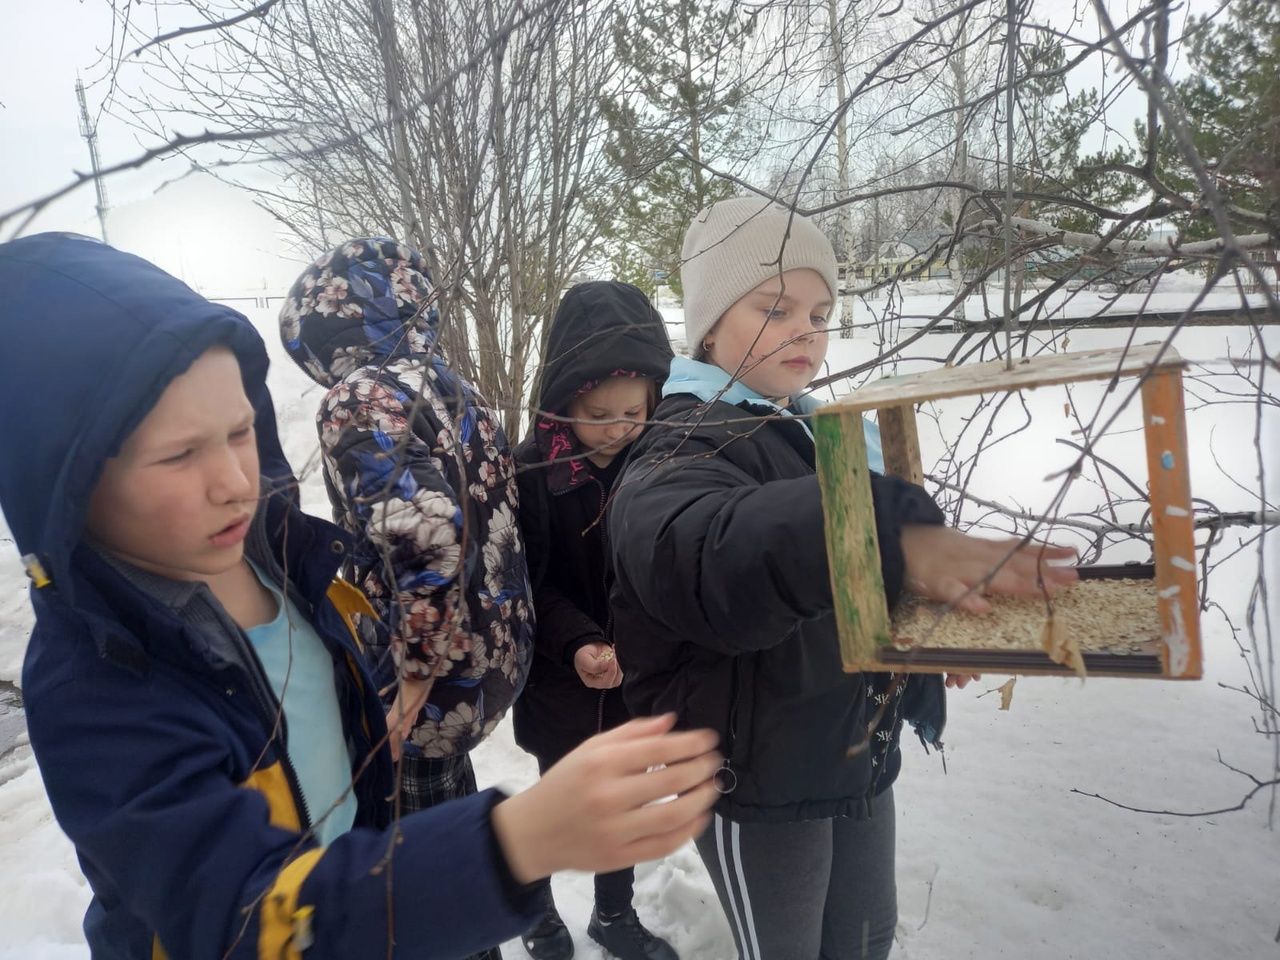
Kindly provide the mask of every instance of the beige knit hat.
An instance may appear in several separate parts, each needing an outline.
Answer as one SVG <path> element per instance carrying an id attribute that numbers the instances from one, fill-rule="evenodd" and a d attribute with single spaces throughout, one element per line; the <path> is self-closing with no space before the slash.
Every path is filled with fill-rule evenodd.
<path id="1" fill-rule="evenodd" d="M 686 233 L 682 249 L 681 271 L 687 350 L 696 358 L 704 338 L 727 309 L 757 286 L 782 271 L 810 267 L 823 277 L 833 297 L 837 297 L 837 265 L 831 242 L 812 221 L 762 197 L 744 197 L 721 200 L 698 213 Z"/>

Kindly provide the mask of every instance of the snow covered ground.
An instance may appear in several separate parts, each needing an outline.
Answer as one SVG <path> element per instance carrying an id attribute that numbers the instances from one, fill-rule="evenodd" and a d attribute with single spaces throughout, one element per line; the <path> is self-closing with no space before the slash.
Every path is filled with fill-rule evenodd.
<path id="1" fill-rule="evenodd" d="M 946 770 L 908 738 L 897 792 L 900 922 L 895 956 L 906 960 L 1162 958 L 1280 958 L 1280 833 L 1267 829 L 1269 795 L 1259 795 L 1245 810 L 1202 818 L 1135 814 L 1069 791 L 1074 788 L 1138 806 L 1178 812 L 1234 806 L 1251 784 L 1216 760 L 1265 776 L 1270 769 L 1270 746 L 1254 731 L 1249 700 L 1223 687 L 1244 681 L 1244 662 L 1220 615 L 1205 617 L 1206 680 L 1188 684 L 1111 680 L 1021 679 L 1009 712 L 999 712 L 997 696 L 978 697 L 1004 680 L 994 676 L 951 696 Z M 88 956 L 79 928 L 88 893 L 69 845 L 53 822 L 30 750 L 23 739 L 0 760 L 0 960 L 83 960 Z M 643 918 L 674 943 L 685 960 L 729 960 L 733 943 L 698 857 L 689 846 L 667 860 L 638 869 L 637 902 Z M 977 495 L 1034 509 L 1046 506 L 1055 486 L 1042 478 L 1068 461 L 1071 451 L 1054 441 L 1072 436 L 1062 391 L 1043 390 L 1026 396 L 1037 427 L 995 448 L 971 484 Z M 1227 509 L 1257 509 L 1252 407 L 1203 408 L 1190 414 L 1194 492 Z M 314 457 L 313 413 L 319 393 L 281 354 L 270 313 L 255 314 L 273 353 L 272 386 L 288 455 L 305 477 L 304 503 L 313 512 L 328 513 L 320 475 L 304 466 Z M 17 680 L 30 620 L 21 571 L 0 527 L 0 682 Z M 480 782 L 533 782 L 536 767 L 513 743 L 505 723 L 475 755 Z M 589 876 L 568 874 L 556 877 L 557 898 L 584 959 L 602 956 L 584 934 L 592 896 Z M 1214 574 L 1210 594 L 1240 623 L 1258 559 L 1247 549 Z M 1242 348 L 1241 331 L 1202 328 L 1183 331 L 1176 343 L 1185 357 L 1209 362 Z M 1099 451 L 1141 480 L 1145 468 L 1132 414 Z M 921 421 L 926 465 L 940 449 L 939 437 L 961 429 L 963 411 L 943 408 L 936 423 Z M 1263 423 L 1272 503 L 1280 498 L 1280 416 Z M 875 354 L 868 338 L 832 343 L 831 369 L 844 369 Z M 1072 336 L 1072 347 L 1082 349 L 1122 344 L 1125 331 L 1093 330 Z M 920 339 L 907 357 L 944 357 L 956 338 L 938 334 Z M 1079 387 L 1071 397 L 1083 413 L 1104 399 L 1100 387 Z M 1069 501 L 1081 509 L 1100 498 L 1086 477 Z M 926 313 L 939 291 L 905 303 L 904 313 Z M 1280 570 L 1280 535 L 1271 537 L 1270 570 Z M 1239 488 L 1214 465 L 1215 457 L 1245 484 Z M 504 948 L 509 959 L 525 956 L 517 943 Z M 1143 330 L 1138 340 L 1157 340 L 1165 331 Z M 892 373 L 929 365 L 916 359 Z"/>

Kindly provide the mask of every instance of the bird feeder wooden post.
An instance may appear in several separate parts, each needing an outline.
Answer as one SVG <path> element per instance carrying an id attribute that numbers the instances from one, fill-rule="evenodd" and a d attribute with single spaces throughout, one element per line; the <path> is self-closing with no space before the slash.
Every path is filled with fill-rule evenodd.
<path id="1" fill-rule="evenodd" d="M 1201 647 L 1182 372 L 1184 363 L 1172 348 L 1154 345 L 1026 358 L 1008 370 L 1002 360 L 879 380 L 816 412 L 812 419 L 824 507 L 827 550 L 844 667 L 848 671 L 991 672 L 1198 679 L 1201 673 Z M 861 422 L 864 412 L 877 410 L 886 472 L 920 484 L 923 478 L 915 411 L 920 402 L 1089 381 L 1140 377 L 1149 480 L 1149 498 L 1154 547 L 1154 564 L 1081 568 L 1082 585 L 1060 592 L 1051 604 L 1054 610 L 1073 609 L 1068 597 L 1078 591 L 1107 590 L 1107 594 L 1079 595 L 1081 613 L 1064 616 L 1051 626 L 1045 600 L 996 599 L 994 612 L 981 618 L 954 610 L 921 620 L 919 602 L 912 620 L 891 617 L 885 600 L 866 449 Z M 1051 628 L 1081 635 L 1067 637 L 1082 654 L 1074 665 L 1052 659 L 1040 644 Z M 960 643 L 940 641 L 949 621 L 960 621 Z M 1124 636 L 1097 638 L 1098 630 Z"/>

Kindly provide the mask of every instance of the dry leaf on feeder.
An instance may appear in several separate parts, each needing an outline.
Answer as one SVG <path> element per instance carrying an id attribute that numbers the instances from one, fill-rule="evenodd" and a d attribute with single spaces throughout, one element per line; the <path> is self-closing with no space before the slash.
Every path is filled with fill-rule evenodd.
<path id="1" fill-rule="evenodd" d="M 1062 628 L 1058 619 L 1051 615 L 1045 623 L 1041 635 L 1041 643 L 1044 650 L 1051 660 L 1070 668 L 1084 681 L 1086 674 L 1085 666 L 1078 640 Z"/>
<path id="2" fill-rule="evenodd" d="M 997 689 L 1001 697 L 1001 701 L 999 710 L 1007 712 L 1010 708 L 1014 687 L 1016 683 L 1016 677 L 1012 677 Z"/>

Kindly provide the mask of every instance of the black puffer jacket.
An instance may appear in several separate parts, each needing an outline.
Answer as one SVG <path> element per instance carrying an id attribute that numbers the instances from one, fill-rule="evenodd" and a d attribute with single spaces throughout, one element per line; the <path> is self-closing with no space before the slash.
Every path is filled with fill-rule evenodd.
<path id="1" fill-rule="evenodd" d="M 608 642 L 608 599 L 605 509 L 615 479 L 623 466 L 622 455 L 604 469 L 590 464 L 568 425 L 540 416 L 515 454 L 519 470 L 520 510 L 538 625 L 529 680 L 514 710 L 516 741 L 547 767 L 594 733 L 629 719 L 619 690 L 601 691 L 585 687 L 573 666 L 574 654 L 587 642 Z M 572 287 L 561 302 L 551 328 L 538 392 L 540 412 L 563 415 L 572 398 L 612 375 L 645 376 L 662 385 L 673 353 L 661 317 L 638 288 L 617 282 L 589 282 Z"/>
<path id="2" fill-rule="evenodd" d="M 661 402 L 653 419 L 674 425 L 655 426 L 635 446 L 609 509 L 609 528 L 615 580 L 612 596 L 615 642 L 626 671 L 624 691 L 629 707 L 639 715 L 676 710 L 681 726 L 718 729 L 730 768 L 719 812 L 740 821 L 782 821 L 867 815 L 873 797 L 891 785 L 901 763 L 896 742 L 904 713 L 916 714 L 940 733 L 944 694 L 940 677 L 921 677 L 892 689 L 890 675 L 843 673 L 826 560 L 822 510 L 812 440 L 799 419 L 760 416 L 762 410 L 677 393 Z M 901 589 L 904 571 L 898 531 L 906 523 L 942 523 L 941 512 L 922 489 L 899 480 L 874 475 L 873 489 L 885 584 L 891 602 Z M 848 756 L 850 746 L 866 743 L 869 720 L 883 704 L 884 718 L 865 747 Z"/>

